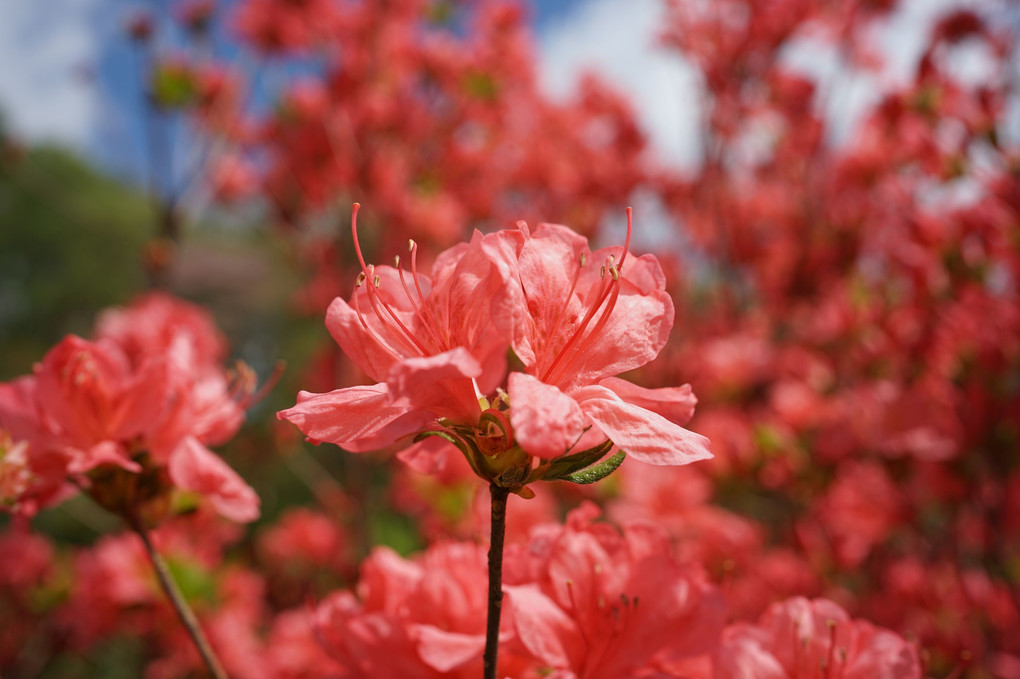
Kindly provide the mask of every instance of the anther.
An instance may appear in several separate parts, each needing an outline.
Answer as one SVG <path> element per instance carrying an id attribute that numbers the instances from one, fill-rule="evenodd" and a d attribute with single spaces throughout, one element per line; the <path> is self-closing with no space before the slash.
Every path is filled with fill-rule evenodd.
<path id="1" fill-rule="evenodd" d="M 374 287 L 379 288 L 381 284 L 381 278 L 378 274 L 373 277 L 373 283 Z"/>
<path id="2" fill-rule="evenodd" d="M 586 265 L 587 261 L 587 257 L 586 253 L 581 253 L 580 258 L 580 266 L 583 267 Z"/>
<path id="3" fill-rule="evenodd" d="M 615 266 L 610 266 L 609 271 L 614 281 L 619 281 L 619 272 Z"/>
<path id="4" fill-rule="evenodd" d="M 600 269 L 600 278 L 604 278 L 606 273 L 606 266 L 602 265 Z"/>
<path id="5" fill-rule="evenodd" d="M 401 265 L 400 255 L 396 255 L 394 258 L 394 268 L 395 268 L 399 269 Z"/>
<path id="6" fill-rule="evenodd" d="M 365 282 L 366 278 L 366 274 L 360 271 L 356 279 L 356 287 L 360 287 Z"/>

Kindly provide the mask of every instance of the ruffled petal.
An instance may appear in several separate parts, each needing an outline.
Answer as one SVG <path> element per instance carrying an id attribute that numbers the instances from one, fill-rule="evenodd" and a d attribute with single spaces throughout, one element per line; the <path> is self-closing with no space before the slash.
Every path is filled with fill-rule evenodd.
<path id="1" fill-rule="evenodd" d="M 450 418 L 456 422 L 476 422 L 481 410 L 472 380 L 481 374 L 482 369 L 478 362 L 466 349 L 460 347 L 434 356 L 407 359 L 394 365 L 387 378 L 392 407 L 405 410 L 420 409 L 428 410 L 440 417 Z"/>

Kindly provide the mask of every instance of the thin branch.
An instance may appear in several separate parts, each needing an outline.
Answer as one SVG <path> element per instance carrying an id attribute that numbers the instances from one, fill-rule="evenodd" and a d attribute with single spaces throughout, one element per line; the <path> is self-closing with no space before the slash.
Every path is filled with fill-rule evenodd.
<path id="1" fill-rule="evenodd" d="M 131 527 L 141 539 L 164 592 L 176 611 L 178 617 L 189 633 L 199 653 L 214 679 L 229 679 L 227 675 L 204 634 L 195 615 L 175 582 L 165 561 L 152 544 L 148 531 L 137 517 L 129 517 L 129 523 Z"/>

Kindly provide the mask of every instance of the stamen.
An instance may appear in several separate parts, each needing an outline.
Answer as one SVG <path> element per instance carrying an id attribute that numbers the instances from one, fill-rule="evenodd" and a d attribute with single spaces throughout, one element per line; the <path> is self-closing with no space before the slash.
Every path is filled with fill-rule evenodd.
<path id="1" fill-rule="evenodd" d="M 412 354 L 429 355 L 428 351 L 403 324 L 388 304 L 381 300 L 378 290 L 381 283 L 381 277 L 374 274 L 374 265 L 367 264 L 364 259 L 357 233 L 357 215 L 360 208 L 360 203 L 354 203 L 352 209 L 351 229 L 353 242 L 358 260 L 362 268 L 362 275 L 372 278 L 373 286 L 367 288 L 369 300 L 378 318 L 385 326 L 388 322 L 379 308 L 380 304 L 397 328 L 389 333 L 393 338 Z M 362 322 L 367 328 L 367 323 L 363 317 Z M 355 301 L 358 296 L 355 292 Z M 359 279 L 363 280 L 359 274 Z"/>
<path id="2" fill-rule="evenodd" d="M 362 325 L 369 334 L 375 339 L 377 343 L 395 359 L 399 360 L 403 358 L 390 348 L 388 344 L 370 327 L 360 310 L 360 306 L 358 300 L 357 287 L 360 287 L 360 282 L 352 295 L 352 301 L 354 309 Z"/>
<path id="3" fill-rule="evenodd" d="M 597 335 L 607 322 L 619 295 L 620 273 L 628 252 L 632 231 L 632 210 L 629 206 L 626 211 L 628 220 L 627 233 L 620 259 L 617 265 L 613 255 L 607 256 L 607 263 L 600 267 L 600 278 L 603 282 L 593 304 L 578 325 L 576 330 L 560 350 L 546 370 L 541 380 L 548 383 L 554 374 L 558 378 L 581 352 L 583 345 Z M 588 325 L 608 298 L 609 301 L 594 327 L 588 332 Z M 568 351 L 578 345 L 572 354 L 568 355 Z M 606 279 L 607 269 L 610 274 L 610 279 Z M 568 300 L 574 290 L 573 285 Z M 582 266 L 585 261 L 582 255 Z"/>
<path id="4" fill-rule="evenodd" d="M 438 346 L 442 349 L 449 349 L 451 344 L 448 335 L 442 331 L 444 326 L 440 324 L 432 313 L 429 305 L 425 303 L 425 297 L 421 288 L 417 272 L 416 259 L 417 261 L 417 244 L 414 240 L 409 240 L 409 246 L 411 253 L 411 273 L 415 288 L 421 303 L 424 319 L 427 325 L 431 327 L 438 340 Z"/>

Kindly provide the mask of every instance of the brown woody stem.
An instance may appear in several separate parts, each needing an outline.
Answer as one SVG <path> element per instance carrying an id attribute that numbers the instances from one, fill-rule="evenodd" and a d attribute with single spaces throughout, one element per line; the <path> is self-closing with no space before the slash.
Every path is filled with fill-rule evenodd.
<path id="1" fill-rule="evenodd" d="M 502 589 L 502 567 L 506 517 L 506 505 L 510 489 L 490 483 L 491 505 L 491 519 L 490 546 L 488 554 L 488 603 L 485 652 L 483 657 L 484 669 L 484 679 L 497 679 L 497 659 L 499 640 L 499 632 L 503 594 Z"/>

